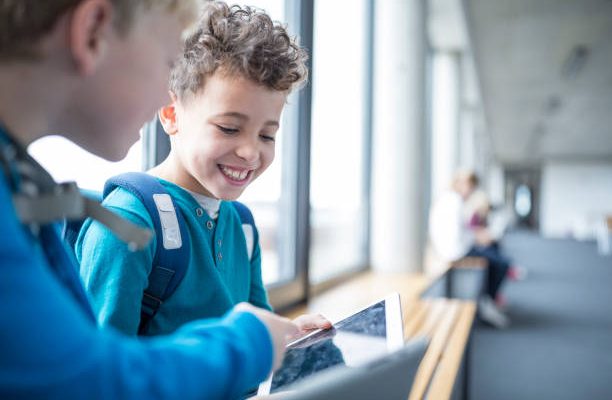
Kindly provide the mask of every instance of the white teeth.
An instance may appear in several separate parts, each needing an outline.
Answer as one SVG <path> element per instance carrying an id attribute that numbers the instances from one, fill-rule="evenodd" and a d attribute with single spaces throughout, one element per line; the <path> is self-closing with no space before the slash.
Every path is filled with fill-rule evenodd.
<path id="1" fill-rule="evenodd" d="M 239 171 L 231 169 L 225 166 L 221 166 L 221 169 L 224 174 L 229 177 L 236 180 L 245 180 L 249 172 L 249 170 L 245 170 Z"/>

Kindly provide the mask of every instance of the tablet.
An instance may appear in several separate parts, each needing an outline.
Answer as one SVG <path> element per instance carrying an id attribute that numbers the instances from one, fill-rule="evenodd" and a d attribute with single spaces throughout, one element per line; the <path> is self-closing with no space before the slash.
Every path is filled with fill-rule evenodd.
<path id="1" fill-rule="evenodd" d="M 339 399 L 364 400 L 379 399 L 408 399 L 417 371 L 427 349 L 428 341 L 425 337 L 410 340 L 403 348 L 368 362 L 358 367 L 337 366 L 308 377 L 288 387 L 287 391 L 279 394 L 283 400 L 316 400 Z"/>
<path id="2" fill-rule="evenodd" d="M 286 387 L 320 371 L 336 366 L 343 365 L 350 367 L 358 367 L 395 350 L 402 348 L 404 343 L 402 318 L 399 294 L 395 292 L 378 301 L 333 324 L 332 328 L 324 330 L 317 330 L 289 344 L 281 367 L 259 386 L 258 394 L 268 394 L 281 391 Z"/>

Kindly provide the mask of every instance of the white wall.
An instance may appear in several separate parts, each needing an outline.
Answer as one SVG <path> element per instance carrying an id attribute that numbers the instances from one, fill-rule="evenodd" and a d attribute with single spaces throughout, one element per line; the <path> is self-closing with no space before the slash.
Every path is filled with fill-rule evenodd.
<path id="1" fill-rule="evenodd" d="M 590 239 L 594 237 L 594 229 L 603 214 L 612 214 L 612 163 L 574 163 L 550 162 L 543 167 L 541 194 L 541 231 L 543 235 L 551 237 L 559 237 L 571 235 L 579 239 Z"/>

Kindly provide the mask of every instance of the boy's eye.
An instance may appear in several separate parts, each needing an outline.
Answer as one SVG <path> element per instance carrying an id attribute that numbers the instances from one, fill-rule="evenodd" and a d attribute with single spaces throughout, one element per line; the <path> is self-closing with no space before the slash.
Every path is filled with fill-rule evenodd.
<path id="1" fill-rule="evenodd" d="M 234 134 L 238 132 L 238 129 L 232 128 L 227 127 L 219 125 L 216 125 L 217 128 L 222 132 L 229 135 L 230 134 Z"/>
<path id="2" fill-rule="evenodd" d="M 266 135 L 261 135 L 259 136 L 263 139 L 262 140 L 266 141 L 273 142 L 275 141 L 275 137 L 274 136 Z"/>

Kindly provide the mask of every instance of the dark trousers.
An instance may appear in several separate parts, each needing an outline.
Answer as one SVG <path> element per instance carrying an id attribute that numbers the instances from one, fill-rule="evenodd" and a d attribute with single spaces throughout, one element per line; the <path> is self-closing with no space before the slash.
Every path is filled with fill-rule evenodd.
<path id="1" fill-rule="evenodd" d="M 496 243 L 486 247 L 476 246 L 472 247 L 466 256 L 483 257 L 488 261 L 488 277 L 485 290 L 489 296 L 494 299 L 507 274 L 510 264 L 510 260 L 502 255 L 498 245 Z"/>

